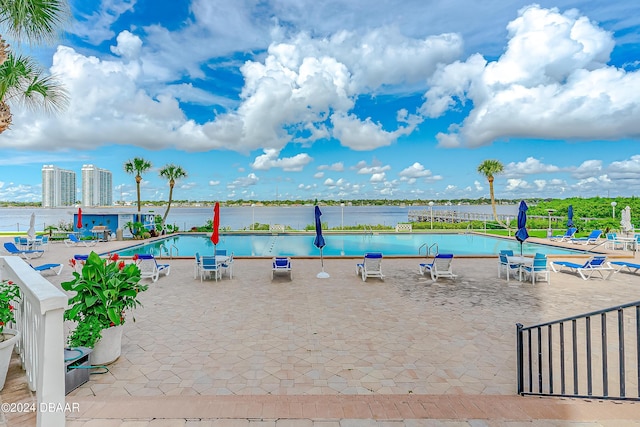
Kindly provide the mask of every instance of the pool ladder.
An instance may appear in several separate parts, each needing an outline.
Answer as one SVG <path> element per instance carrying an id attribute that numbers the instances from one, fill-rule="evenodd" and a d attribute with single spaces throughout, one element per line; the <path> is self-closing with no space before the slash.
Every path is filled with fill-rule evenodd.
<path id="1" fill-rule="evenodd" d="M 426 247 L 426 256 L 432 255 L 432 250 L 435 246 L 435 252 L 433 252 L 433 254 L 438 254 L 439 252 L 438 243 L 434 243 L 430 245 L 429 244 L 428 242 L 420 246 L 418 250 L 418 252 L 419 256 L 423 247 Z"/>
<path id="2" fill-rule="evenodd" d="M 160 247 L 160 256 L 161 256 L 163 252 L 168 255 L 171 260 L 174 256 L 173 251 L 175 248 L 175 255 L 177 256 L 179 255 L 179 251 L 176 245 L 172 244 L 168 250 L 166 246 L 167 245 L 162 244 Z"/>

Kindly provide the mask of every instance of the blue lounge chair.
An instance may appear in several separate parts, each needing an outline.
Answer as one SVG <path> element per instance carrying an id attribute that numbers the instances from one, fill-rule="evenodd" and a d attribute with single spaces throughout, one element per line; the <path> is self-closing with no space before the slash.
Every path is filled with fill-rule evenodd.
<path id="1" fill-rule="evenodd" d="M 603 255 L 596 255 L 588 259 L 583 265 L 565 261 L 555 261 L 551 262 L 551 267 L 554 272 L 559 272 L 566 268 L 573 272 L 577 272 L 585 280 L 589 279 L 596 272 L 605 280 L 609 279 L 611 275 L 615 270 L 615 269 L 607 264 L 607 257 Z M 560 266 L 559 270 L 554 266 Z M 604 275 L 605 271 L 608 275 Z"/>
<path id="2" fill-rule="evenodd" d="M 438 253 L 440 254 L 436 254 L 432 263 L 423 263 L 419 264 L 419 271 L 423 276 L 426 272 L 430 272 L 432 280 L 436 281 L 440 277 L 450 278 L 454 279 L 458 276 L 452 273 L 452 260 L 454 256 L 453 254 L 442 254 Z"/>
<path id="3" fill-rule="evenodd" d="M 274 257 L 272 261 L 272 281 L 274 278 L 275 273 L 280 272 L 285 272 L 289 274 L 290 280 L 292 280 L 292 269 L 291 262 L 290 258 L 286 257 Z"/>
<path id="4" fill-rule="evenodd" d="M 572 243 L 588 245 L 589 244 L 596 244 L 598 240 L 602 233 L 602 231 L 600 230 L 593 230 L 589 235 L 588 237 L 576 238 L 571 239 Z"/>
<path id="5" fill-rule="evenodd" d="M 569 241 L 573 239 L 577 230 L 577 228 L 573 227 L 569 227 L 563 235 L 556 235 L 551 237 L 550 240 L 560 242 Z"/>
<path id="6" fill-rule="evenodd" d="M 625 261 L 614 261 L 607 263 L 613 268 L 614 265 L 618 267 L 616 271 L 616 272 L 627 271 L 631 273 L 636 273 L 640 271 L 640 264 L 633 263 Z"/>
<path id="7" fill-rule="evenodd" d="M 373 253 L 365 253 L 364 258 L 362 263 L 356 263 L 356 274 L 361 275 L 363 282 L 369 277 L 377 277 L 384 281 L 384 275 L 382 274 L 381 263 L 382 265 L 383 254 L 378 252 Z"/>
<path id="8" fill-rule="evenodd" d="M 33 269 L 41 273 L 51 270 L 51 271 L 55 272 L 56 275 L 60 275 L 61 272 L 63 268 L 63 264 L 50 263 L 49 264 L 45 264 L 37 266 L 34 266 L 30 264 Z"/>
<path id="9" fill-rule="evenodd" d="M 84 245 L 85 247 L 94 246 L 96 245 L 97 241 L 95 240 L 88 240 L 79 239 L 76 235 L 71 233 L 72 234 L 68 234 L 68 239 L 65 239 L 64 242 L 66 246 L 75 246 Z"/>
<path id="10" fill-rule="evenodd" d="M 154 283 L 158 280 L 160 273 L 164 273 L 167 277 L 170 272 L 170 264 L 158 264 L 153 254 L 138 254 L 138 259 L 137 263 L 140 270 L 140 279 L 150 278 Z"/>
<path id="11" fill-rule="evenodd" d="M 41 257 L 44 252 L 43 250 L 29 249 L 18 249 L 13 242 L 5 242 L 4 245 L 5 249 L 9 254 L 13 255 L 17 255 L 22 257 L 26 259 Z"/>

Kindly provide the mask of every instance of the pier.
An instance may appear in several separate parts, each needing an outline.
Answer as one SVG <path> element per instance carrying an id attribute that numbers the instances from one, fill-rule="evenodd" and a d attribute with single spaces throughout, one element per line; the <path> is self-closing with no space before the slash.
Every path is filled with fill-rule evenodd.
<path id="1" fill-rule="evenodd" d="M 408 222 L 428 222 L 432 221 L 435 223 L 455 223 L 476 221 L 487 222 L 495 221 L 492 213 L 464 212 L 456 211 L 455 209 L 449 210 L 435 210 L 431 211 L 427 209 L 421 210 L 410 210 L 408 213 Z M 517 215 L 498 214 L 497 216 L 500 221 L 507 223 L 517 220 Z M 566 216 L 550 216 L 552 224 L 566 220 Z M 545 215 L 540 216 L 532 215 L 527 218 L 549 219 L 549 216 Z"/>

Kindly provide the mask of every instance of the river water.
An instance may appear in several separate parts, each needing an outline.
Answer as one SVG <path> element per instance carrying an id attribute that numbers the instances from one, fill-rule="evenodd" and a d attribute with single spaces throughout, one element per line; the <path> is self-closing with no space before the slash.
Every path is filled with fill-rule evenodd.
<path id="1" fill-rule="evenodd" d="M 252 223 L 271 224 L 281 224 L 299 230 L 314 223 L 314 206 L 279 207 L 275 206 L 245 206 L 241 207 L 220 207 L 220 227 L 227 227 L 233 230 L 250 229 Z M 363 224 L 393 226 L 399 223 L 408 221 L 409 211 L 420 210 L 429 211 L 430 206 L 349 206 L 321 206 L 322 222 L 330 228 L 359 225 Z M 32 212 L 36 217 L 35 231 L 42 231 L 49 225 L 58 226 L 60 222 L 72 223 L 78 208 L 67 207 L 65 208 L 0 208 L 0 232 L 24 231 L 28 230 Z M 172 207 L 166 222 L 175 225 L 181 230 L 187 230 L 195 226 L 203 226 L 213 215 L 213 207 Z M 433 206 L 433 212 L 440 210 L 481 213 L 491 213 L 491 205 L 448 205 L 446 206 Z M 137 207 L 112 207 L 86 208 L 82 207 L 83 215 L 96 214 L 137 213 Z M 497 205 L 498 214 L 517 215 L 517 205 Z M 161 208 L 143 209 L 142 213 L 151 213 L 164 216 L 165 209 Z"/>

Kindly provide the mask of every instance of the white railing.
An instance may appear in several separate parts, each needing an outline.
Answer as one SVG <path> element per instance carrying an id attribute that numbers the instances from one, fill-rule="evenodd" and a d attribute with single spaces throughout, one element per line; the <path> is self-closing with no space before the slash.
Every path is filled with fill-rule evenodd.
<path id="1" fill-rule="evenodd" d="M 63 427 L 65 423 L 65 386 L 64 343 L 63 314 L 67 304 L 67 296 L 38 273 L 19 257 L 0 257 L 0 280 L 13 280 L 20 288 L 22 298 L 16 309 L 16 327 L 22 334 L 16 348 L 20 355 L 22 366 L 25 370 L 30 390 L 35 391 L 37 400 L 37 427 Z"/>

